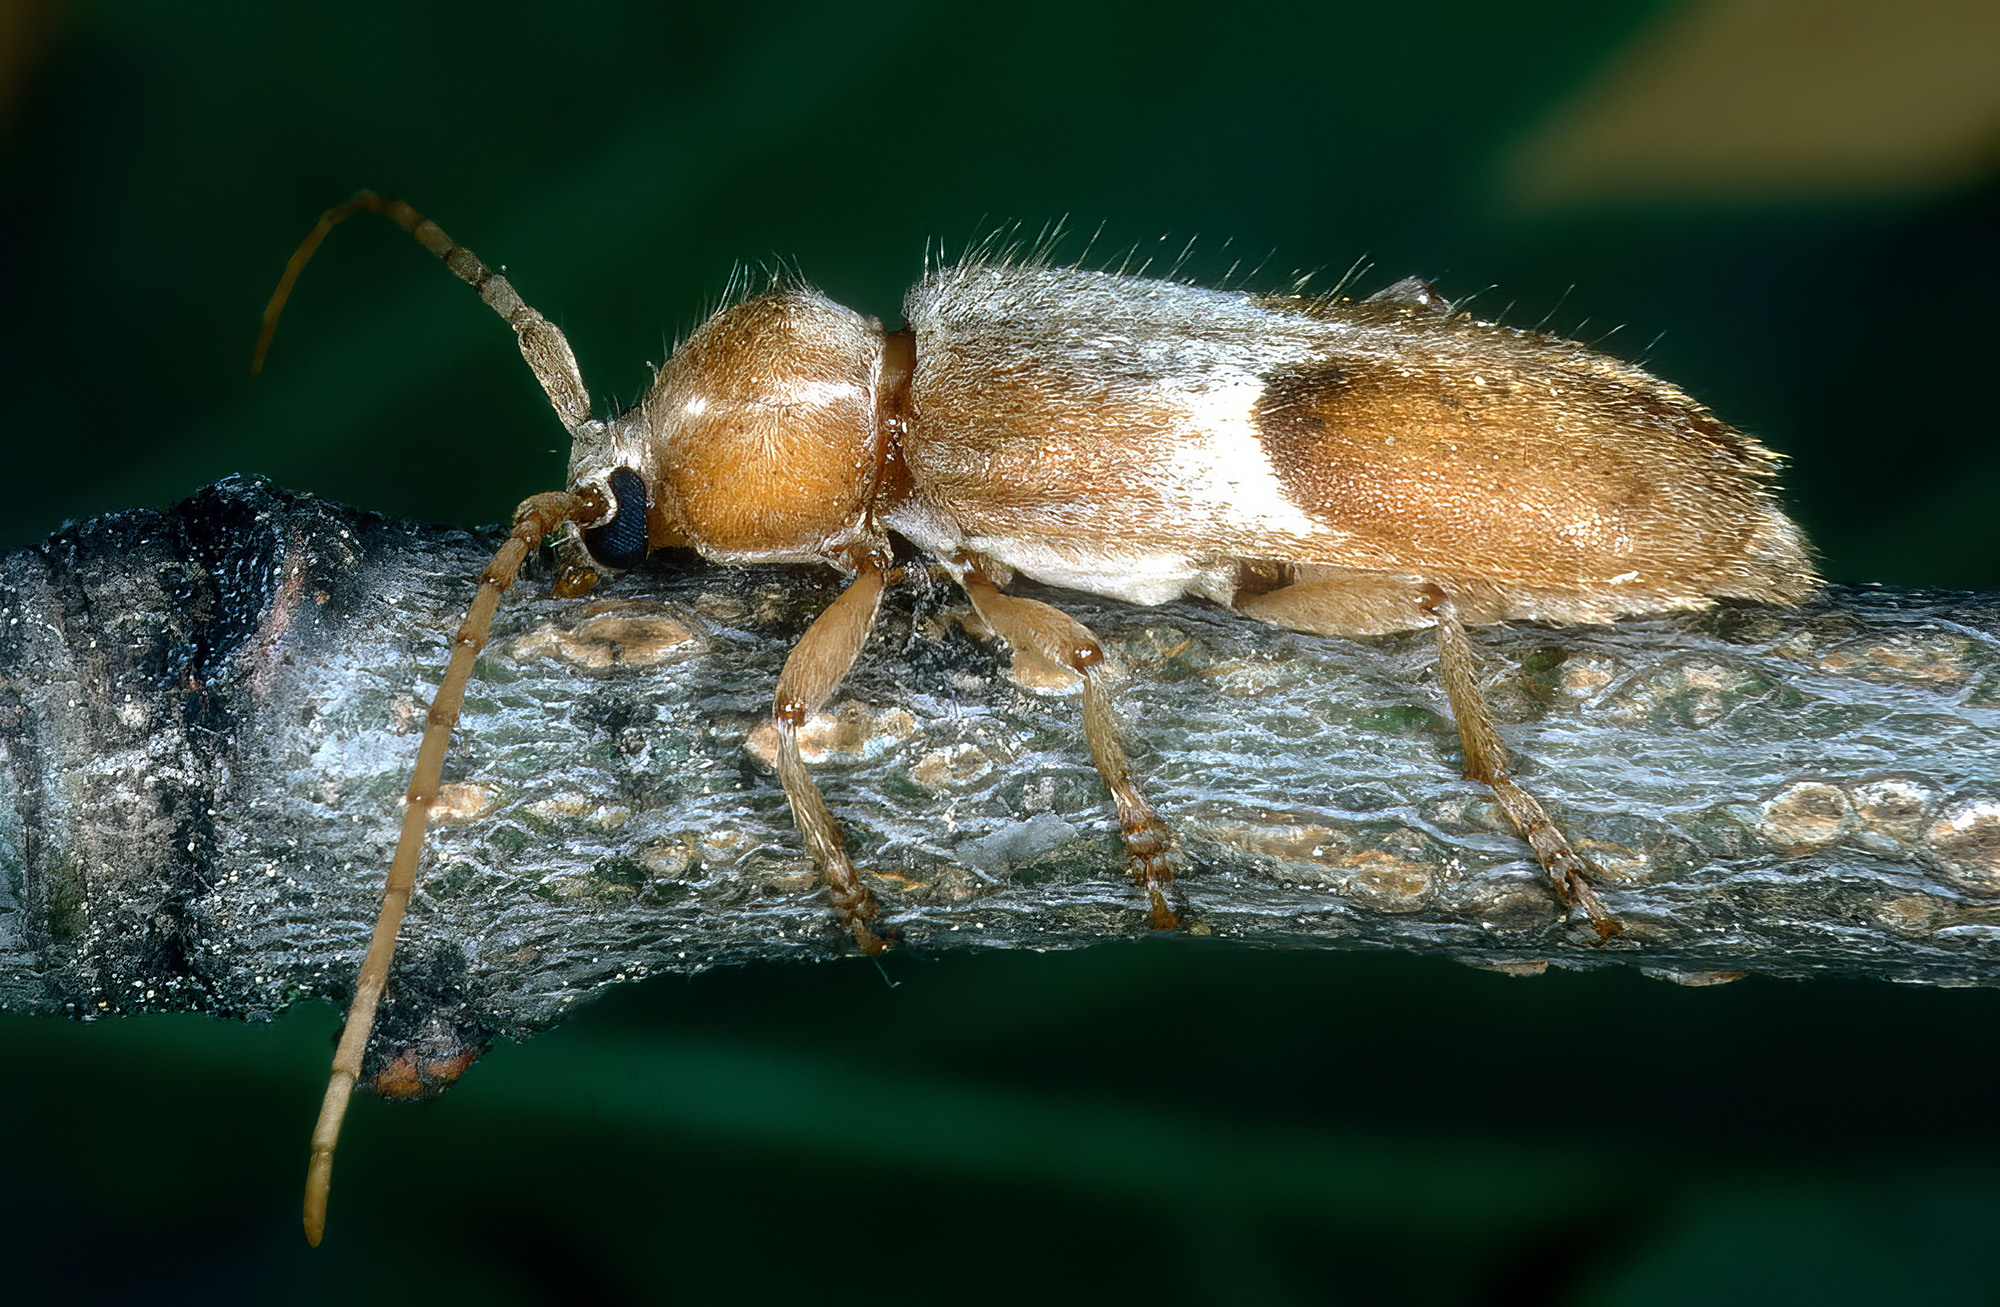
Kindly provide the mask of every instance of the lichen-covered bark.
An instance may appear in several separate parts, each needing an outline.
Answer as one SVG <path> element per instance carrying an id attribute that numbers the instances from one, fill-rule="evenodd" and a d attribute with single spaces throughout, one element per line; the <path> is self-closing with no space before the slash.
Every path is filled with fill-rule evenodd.
<path id="1" fill-rule="evenodd" d="M 1196 603 L 1146 609 L 1041 591 L 1094 628 L 1120 664 L 1127 735 L 1146 789 L 1183 843 L 1181 906 L 1191 931 L 1276 947 L 1397 947 L 1514 968 L 1629 963 L 1686 979 L 1838 971 L 1940 983 L 2000 983 L 2000 603 L 1992 597 L 1842 590 L 1800 611 L 1741 608 L 1583 629 L 1489 628 L 1477 633 L 1521 775 L 1600 869 L 1606 900 L 1627 930 L 1605 947 L 1564 922 L 1547 884 L 1482 788 L 1462 781 L 1427 632 L 1354 642 L 1287 633 Z M 171 1008 L 265 1017 L 306 996 L 345 997 L 373 915 L 424 708 L 494 534 L 410 527 L 235 478 L 168 510 L 100 518 L 0 563 L 0 1006 L 72 1016 Z M 588 601 L 554 601 L 534 566 L 502 610 L 468 699 L 397 970 L 384 1040 L 449 1047 L 547 1027 L 603 984 L 748 958 L 831 958 L 845 949 L 792 828 L 760 728 L 783 653 L 839 585 L 830 573 L 715 568 L 685 559 L 615 578 Z M 1074 947 L 1147 930 L 1069 694 L 1010 673 L 1005 655 L 962 629 L 958 596 L 920 578 L 900 590 L 831 712 L 809 729 L 808 752 L 905 949 Z"/>

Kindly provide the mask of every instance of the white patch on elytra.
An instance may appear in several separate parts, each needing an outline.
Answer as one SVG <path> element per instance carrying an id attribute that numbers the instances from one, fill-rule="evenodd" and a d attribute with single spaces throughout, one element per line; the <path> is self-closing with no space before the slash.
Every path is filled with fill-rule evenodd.
<path id="1" fill-rule="evenodd" d="M 1167 443 L 1149 481 L 1167 512 L 1178 519 L 1183 532 L 1211 540 L 1232 534 L 1270 540 L 1286 536 L 1323 545 L 1337 531 L 1307 514 L 1290 496 L 1265 450 L 1253 414 L 1264 385 L 1254 373 L 1232 368 L 1197 373 L 1171 393 L 1165 406 L 1179 410 L 1175 439 Z M 1027 534 L 968 541 L 971 546 L 1044 583 L 1148 605 L 1162 603 L 1188 593 L 1209 593 L 1217 582 L 1213 563 L 1182 551 L 1138 549 L 1116 535 L 1083 547 L 1072 541 L 1056 543 Z"/>
<path id="2" fill-rule="evenodd" d="M 1130 423 L 1109 476 L 1127 475 L 1129 485 L 1107 485 L 1110 500 L 1132 504 L 1139 516 L 1122 518 L 1102 505 L 1073 504 L 1053 490 L 993 534 L 967 534 L 951 514 L 916 497 L 885 514 L 884 522 L 927 551 L 944 554 L 961 549 L 985 555 L 1041 582 L 1149 605 L 1192 592 L 1227 601 L 1235 589 L 1237 557 L 1327 557 L 1352 536 L 1306 511 L 1266 453 L 1255 417 L 1267 377 L 1332 354 L 1365 352 L 1355 332 L 1314 313 L 1278 310 L 1250 295 L 1069 268 L 969 263 L 936 270 L 909 293 L 904 310 L 919 342 L 919 377 L 927 357 L 973 360 L 996 375 L 1030 368 L 1051 379 L 1048 415 L 1073 417 L 1107 403 Z M 1032 464 L 1032 442 L 1073 439 L 1058 422 L 1048 430 L 1008 430 L 1009 456 Z M 952 432 L 927 431 L 921 435 L 969 466 L 974 462 Z M 1043 462 L 1061 463 L 1066 450 L 1045 451 Z M 1087 499 L 1088 487 L 1065 492 Z"/>
<path id="3" fill-rule="evenodd" d="M 1259 377 L 1239 372 L 1225 377 L 1208 377 L 1208 384 L 1179 396 L 1188 414 L 1187 439 L 1176 443 L 1160 474 L 1163 495 L 1190 518 L 1210 520 L 1226 528 L 1309 539 L 1326 537 L 1329 528 L 1308 515 L 1289 495 L 1265 449 L 1253 413 L 1264 387 Z"/>

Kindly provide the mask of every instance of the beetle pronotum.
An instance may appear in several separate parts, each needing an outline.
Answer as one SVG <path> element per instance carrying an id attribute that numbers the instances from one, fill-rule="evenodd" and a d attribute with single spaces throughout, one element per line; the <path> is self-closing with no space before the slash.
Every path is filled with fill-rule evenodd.
<path id="1" fill-rule="evenodd" d="M 1131 870 L 1155 928 L 1172 928 L 1170 834 L 1134 783 L 1117 733 L 1096 638 L 1055 606 L 1001 591 L 1013 574 L 1145 605 L 1198 595 L 1265 622 L 1344 637 L 1433 626 L 1467 776 L 1489 786 L 1573 912 L 1606 938 L 1619 928 L 1591 886 L 1586 865 L 1533 797 L 1516 784 L 1479 687 L 1467 626 L 1518 619 L 1574 624 L 1708 605 L 1720 597 L 1795 603 L 1817 586 L 1805 543 L 1768 489 L 1776 458 L 1670 384 L 1576 343 L 1474 319 L 1411 278 L 1363 300 L 1224 291 L 1025 258 L 936 267 L 907 295 L 900 332 L 796 285 L 723 307 L 678 346 L 632 410 L 597 419 L 567 340 L 499 275 L 406 204 L 363 192 L 327 213 L 297 249 L 264 316 L 260 364 L 295 277 L 332 226 L 360 210 L 403 225 L 504 318 L 573 442 L 567 489 L 527 498 L 482 578 L 428 715 L 379 917 L 360 971 L 312 1144 L 304 1216 L 309 1241 L 320 1241 L 334 1146 L 390 968 L 451 730 L 499 601 L 528 552 L 558 534 L 556 593 L 571 597 L 660 547 L 691 546 L 715 562 L 825 562 L 851 579 L 791 650 L 776 687 L 777 774 L 840 921 L 863 951 L 881 951 L 877 906 L 800 754 L 797 730 L 836 690 L 866 641 L 891 570 L 892 533 L 934 558 L 956 579 L 981 621 L 1015 650 L 1079 675 L 1085 743 L 1114 800 Z"/>

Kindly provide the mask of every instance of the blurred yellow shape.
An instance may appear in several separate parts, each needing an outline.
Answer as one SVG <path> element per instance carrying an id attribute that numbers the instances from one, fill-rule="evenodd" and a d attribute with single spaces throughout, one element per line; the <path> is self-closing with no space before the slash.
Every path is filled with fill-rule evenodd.
<path id="1" fill-rule="evenodd" d="M 1509 201 L 1531 210 L 1613 201 L 1759 201 L 1888 196 L 1940 189 L 1978 177 L 2000 161 L 2000 4 L 1993 0 L 1702 0 L 1667 13 L 1525 139 L 1506 165 L 1501 185 Z"/>

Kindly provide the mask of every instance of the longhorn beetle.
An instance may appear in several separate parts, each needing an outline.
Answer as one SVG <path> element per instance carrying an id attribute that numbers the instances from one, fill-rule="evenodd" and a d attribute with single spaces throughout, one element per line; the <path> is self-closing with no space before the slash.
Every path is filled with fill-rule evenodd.
<path id="1" fill-rule="evenodd" d="M 1575 342 L 1473 319 L 1412 278 L 1367 297 L 1248 294 L 1013 256 L 935 266 L 906 297 L 899 331 L 794 284 L 723 307 L 675 348 L 638 404 L 619 416 L 597 418 L 567 339 L 500 276 L 405 203 L 363 192 L 325 214 L 295 252 L 266 311 L 254 367 L 260 365 L 293 282 L 329 229 L 355 212 L 376 212 L 403 226 L 504 318 L 572 441 L 567 489 L 528 497 L 482 577 L 427 717 L 381 908 L 357 981 L 312 1144 L 303 1223 L 312 1244 L 322 1237 L 333 1150 L 386 982 L 451 730 L 498 603 L 529 551 L 556 535 L 556 594 L 569 598 L 660 548 L 685 545 L 722 564 L 824 562 L 849 580 L 789 653 L 776 686 L 777 775 L 841 923 L 862 951 L 880 952 L 879 910 L 801 756 L 797 731 L 838 687 L 866 641 L 891 571 L 892 532 L 939 562 L 964 591 L 979 619 L 1014 649 L 1080 675 L 1084 741 L 1113 798 L 1133 877 L 1155 928 L 1172 928 L 1170 834 L 1135 784 L 1117 733 L 1097 639 L 1055 606 L 1002 591 L 1013 575 L 1145 605 L 1193 594 L 1277 625 L 1346 637 L 1434 626 L 1442 679 L 1460 735 L 1466 776 L 1489 786 L 1571 910 L 1607 939 L 1620 928 L 1591 886 L 1587 864 L 1516 781 L 1479 688 L 1467 626 L 1519 619 L 1572 624 L 1709 605 L 1718 597 L 1797 603 L 1817 586 L 1805 541 L 1772 498 L 1776 457 L 1670 384 Z"/>

